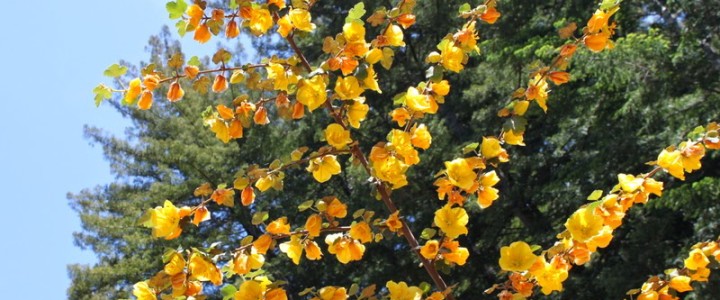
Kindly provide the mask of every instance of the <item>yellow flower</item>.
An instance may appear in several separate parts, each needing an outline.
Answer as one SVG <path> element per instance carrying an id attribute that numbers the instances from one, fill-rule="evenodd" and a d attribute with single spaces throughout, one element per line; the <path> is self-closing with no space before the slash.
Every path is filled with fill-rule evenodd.
<path id="1" fill-rule="evenodd" d="M 352 104 L 348 106 L 347 111 L 347 115 L 348 123 L 354 128 L 360 128 L 360 122 L 364 120 L 369 110 L 369 106 L 366 104 L 364 104 L 364 97 L 361 97 L 354 99 Z"/>
<path id="2" fill-rule="evenodd" d="M 626 174 L 618 174 L 618 180 L 623 191 L 627 193 L 631 193 L 637 190 L 643 185 L 644 181 L 644 179 L 639 177 L 637 179 L 635 176 Z"/>
<path id="3" fill-rule="evenodd" d="M 547 106 L 546 101 L 548 96 L 547 91 L 548 84 L 546 80 L 538 73 L 529 83 L 528 87 L 525 93 L 526 98 L 529 100 L 536 100 L 539 106 L 545 111 L 547 111 Z"/>
<path id="4" fill-rule="evenodd" d="M 273 239 L 269 234 L 262 234 L 258 239 L 253 242 L 253 248 L 257 250 L 257 252 L 265 255 L 272 244 L 274 240 Z"/>
<path id="5" fill-rule="evenodd" d="M 566 221 L 565 225 L 574 240 L 584 243 L 588 241 L 595 236 L 599 234 L 602 229 L 604 224 L 601 216 L 595 214 L 592 209 L 584 208 L 579 209 Z"/>
<path id="6" fill-rule="evenodd" d="M 392 25 L 387 28 L 387 29 L 384 34 L 384 36 L 387 42 L 387 45 L 392 46 L 401 47 L 405 46 L 404 37 L 402 29 L 397 25 Z"/>
<path id="7" fill-rule="evenodd" d="M 352 76 L 347 77 L 339 77 L 336 82 L 335 89 L 334 89 L 340 99 L 345 100 L 349 100 L 357 98 L 365 91 L 360 85 L 356 77 Z"/>
<path id="8" fill-rule="evenodd" d="M 343 287 L 336 287 L 328 286 L 330 287 L 325 287 L 321 288 L 318 292 L 319 294 L 320 300 L 344 300 L 348 299 L 347 290 Z"/>
<path id="9" fill-rule="evenodd" d="M 449 162 L 445 162 L 445 166 L 447 170 L 448 178 L 452 184 L 463 189 L 468 190 L 474 185 L 477 175 L 472 169 L 472 168 L 466 159 L 461 158 L 457 158 Z"/>
<path id="10" fill-rule="evenodd" d="M 358 41 L 365 41 L 365 32 L 364 22 L 357 20 L 355 20 L 350 22 L 343 25 L 343 35 L 348 43 Z"/>
<path id="11" fill-rule="evenodd" d="M 685 179 L 683 163 L 682 162 L 682 155 L 680 151 L 676 150 L 668 151 L 668 149 L 664 149 L 659 155 L 657 160 L 657 164 L 664 169 L 673 176 L 679 179 L 683 180 Z"/>
<path id="12" fill-rule="evenodd" d="M 327 235 L 325 241 L 328 246 L 328 250 L 331 254 L 335 254 L 337 258 L 341 263 L 346 264 L 351 261 L 358 260 L 362 259 L 365 249 L 364 245 L 350 238 L 346 237 L 341 233 Z"/>
<path id="13" fill-rule="evenodd" d="M 464 68 L 463 63 L 465 58 L 465 54 L 461 48 L 455 46 L 453 42 L 449 41 L 445 42 L 441 50 L 441 61 L 444 68 L 451 71 L 455 72 L 459 72 Z"/>
<path id="14" fill-rule="evenodd" d="M 420 250 L 420 254 L 426 259 L 430 260 L 435 259 L 437 255 L 439 252 L 439 242 L 436 240 L 429 240 L 422 246 Z"/>
<path id="15" fill-rule="evenodd" d="M 469 222 L 469 218 L 464 208 L 461 207 L 451 208 L 450 203 L 435 212 L 434 222 L 449 238 L 456 238 L 460 235 L 469 233 L 465 225 Z"/>
<path id="16" fill-rule="evenodd" d="M 420 112 L 424 112 L 430 110 L 431 108 L 429 97 L 428 95 L 422 94 L 414 87 L 409 87 L 406 94 L 405 99 L 405 103 L 408 107 L 414 111 Z"/>
<path id="17" fill-rule="evenodd" d="M 701 249 L 693 249 L 689 254 L 688 258 L 685 259 L 684 262 L 685 267 L 691 270 L 695 270 L 705 268 L 709 264 L 709 260 Z"/>
<path id="18" fill-rule="evenodd" d="M 704 157 L 705 153 L 705 149 L 703 145 L 698 143 L 691 143 L 683 142 L 680 146 L 682 153 L 682 162 L 685 172 L 690 173 L 701 168 L 700 160 Z"/>
<path id="19" fill-rule="evenodd" d="M 170 259 L 164 268 L 165 273 L 166 273 L 171 276 L 175 275 L 182 272 L 184 270 L 186 262 L 182 255 L 179 253 L 173 253 Z"/>
<path id="20" fill-rule="evenodd" d="M 127 104 L 134 104 L 137 100 L 138 96 L 140 95 L 142 91 L 141 82 L 140 78 L 134 78 L 129 82 L 129 86 L 126 92 L 125 97 L 123 102 Z"/>
<path id="21" fill-rule="evenodd" d="M 412 133 L 411 142 L 413 146 L 420 148 L 425 150 L 429 148 L 432 142 L 432 137 L 427 128 L 426 124 L 420 124 L 417 128 L 413 129 Z"/>
<path id="22" fill-rule="evenodd" d="M 326 141 L 337 150 L 347 147 L 345 146 L 353 141 L 350 137 L 350 131 L 345 129 L 344 129 L 342 125 L 336 123 L 332 123 L 324 130 Z"/>
<path id="23" fill-rule="evenodd" d="M 538 283 L 541 287 L 542 294 L 548 295 L 555 291 L 562 291 L 563 287 L 562 285 L 563 281 L 567 279 L 568 273 L 566 267 L 554 261 L 551 263 L 547 263 L 543 255 L 540 258 L 530 271 L 532 275 L 534 275 Z"/>
<path id="24" fill-rule="evenodd" d="M 505 246 L 501 248 L 501 256 L 499 260 L 499 264 L 502 270 L 509 271 L 523 272 L 529 269 L 534 264 L 538 257 L 533 252 L 528 244 L 521 241 L 510 243 L 510 246 Z"/>
<path id="25" fill-rule="evenodd" d="M 365 54 L 365 60 L 371 65 L 372 65 L 380 61 L 383 57 L 383 51 L 379 48 L 373 48 Z"/>
<path id="26" fill-rule="evenodd" d="M 251 248 L 250 254 L 243 252 L 236 256 L 230 263 L 235 273 L 243 275 L 248 273 L 252 270 L 258 269 L 262 267 L 265 261 L 265 257 L 257 252 L 257 249 Z"/>
<path id="27" fill-rule="evenodd" d="M 369 89 L 375 91 L 379 93 L 383 93 L 382 92 L 379 87 L 379 85 L 377 79 L 377 74 L 376 74 L 372 65 L 371 65 L 366 69 L 367 75 L 363 81 L 364 86 Z"/>
<path id="28" fill-rule="evenodd" d="M 608 21 L 610 16 L 611 15 L 606 13 L 602 10 L 598 9 L 588 21 L 587 23 L 588 33 L 596 33 L 608 25 Z"/>
<path id="29" fill-rule="evenodd" d="M 335 155 L 327 155 L 313 160 L 308 168 L 308 171 L 312 172 L 313 176 L 318 182 L 322 183 L 327 181 L 334 175 L 338 175 L 341 171 L 341 166 L 337 160 Z"/>
<path id="30" fill-rule="evenodd" d="M 234 298 L 236 300 L 263 300 L 263 295 L 265 288 L 258 282 L 254 280 L 250 280 L 243 282 L 240 286 L 239 290 L 235 293 Z"/>
<path id="31" fill-rule="evenodd" d="M 249 28 L 254 35 L 259 36 L 265 34 L 270 27 L 272 27 L 273 23 L 272 17 L 267 9 L 262 8 L 252 8 L 250 12 L 249 24 Z"/>
<path id="32" fill-rule="evenodd" d="M 188 266 L 188 270 L 192 279 L 200 281 L 210 281 L 216 286 L 222 284 L 222 274 L 214 263 L 210 260 L 202 255 L 196 253 L 192 253 L 190 257 Z"/>
<path id="33" fill-rule="evenodd" d="M 285 38 L 289 35 L 293 28 L 289 15 L 285 15 L 277 21 L 278 28 L 277 31 L 281 36 Z"/>
<path id="34" fill-rule="evenodd" d="M 441 247 L 446 249 L 448 252 L 442 254 L 443 257 L 446 263 L 453 263 L 461 266 L 465 264 L 469 255 L 469 251 L 464 247 L 459 247 L 459 242 L 453 240 L 445 239 L 442 244 Z"/>
<path id="35" fill-rule="evenodd" d="M 390 294 L 390 300 L 420 300 L 422 297 L 423 291 L 419 288 L 415 286 L 408 286 L 405 282 L 401 282 L 397 283 L 393 281 L 389 281 L 385 284 Z"/>
<path id="36" fill-rule="evenodd" d="M 312 241 L 307 241 L 305 245 L 306 258 L 310 260 L 318 260 L 322 258 L 322 253 L 319 247 L 316 242 Z"/>
<path id="37" fill-rule="evenodd" d="M 583 41 L 587 48 L 593 52 L 600 52 L 604 50 L 608 46 L 610 35 L 605 32 L 599 32 L 601 33 L 590 34 L 585 37 Z"/>
<path id="38" fill-rule="evenodd" d="M 500 142 L 497 138 L 492 137 L 488 138 L 484 137 L 481 144 L 481 154 L 487 159 L 491 159 L 502 155 L 506 151 L 501 147 Z"/>
<path id="39" fill-rule="evenodd" d="M 286 253 L 289 258 L 297 265 L 298 265 L 302 256 L 303 246 L 298 235 L 292 235 L 290 241 L 279 244 L 279 249 L 284 253 Z"/>
<path id="40" fill-rule="evenodd" d="M 518 145 L 523 146 L 525 145 L 523 140 L 524 140 L 523 132 L 516 132 L 513 130 L 508 130 L 503 132 L 503 136 L 502 137 L 505 142 L 506 143 L 512 145 Z M 526 102 L 528 101 L 523 101 Z"/>
<path id="41" fill-rule="evenodd" d="M 285 290 L 281 288 L 276 288 L 269 290 L 265 295 L 265 300 L 288 300 L 287 295 Z"/>
<path id="42" fill-rule="evenodd" d="M 492 187 L 497 184 L 500 180 L 495 171 L 493 170 L 482 175 L 480 179 L 480 187 L 478 190 L 478 203 L 481 208 L 486 208 L 490 206 L 493 202 L 499 198 L 498 190 Z"/>
<path id="43" fill-rule="evenodd" d="M 179 226 L 180 218 L 181 220 L 179 209 L 173 205 L 170 201 L 166 200 L 163 207 L 157 207 L 151 211 L 151 222 L 153 230 L 153 237 L 163 237 L 168 240 L 173 239 L 179 236 L 182 230 Z"/>
<path id="44" fill-rule="evenodd" d="M 338 199 L 337 198 L 333 198 L 327 205 L 326 209 L 325 211 L 328 216 L 335 218 L 344 218 L 347 214 L 347 205 L 343 203 Z"/>
<path id="45" fill-rule="evenodd" d="M 133 285 L 133 296 L 134 296 L 139 300 L 156 300 L 157 298 L 156 294 L 155 293 L 148 285 L 147 281 L 143 281 L 137 283 Z"/>
<path id="46" fill-rule="evenodd" d="M 289 13 L 290 19 L 294 27 L 298 29 L 303 31 L 310 32 L 314 30 L 316 26 L 312 23 L 312 19 L 310 14 L 307 10 L 303 9 L 292 9 Z"/>
<path id="47" fill-rule="evenodd" d="M 431 88 L 434 93 L 440 96 L 445 96 L 449 93 L 450 89 L 450 86 L 448 81 L 446 80 L 442 80 L 442 81 L 435 83 L 431 84 L 430 88 Z"/>
<path id="48" fill-rule="evenodd" d="M 389 216 L 385 223 L 388 229 L 392 232 L 396 232 L 402 228 L 403 226 L 402 222 L 399 218 L 399 211 L 396 211 Z"/>
<path id="49" fill-rule="evenodd" d="M 281 64 L 274 63 L 270 62 L 266 68 L 268 75 L 267 74 L 268 79 L 274 80 L 274 89 L 277 90 L 287 91 L 289 84 L 293 84 L 297 83 L 297 76 L 290 74 L 289 77 L 285 69 Z"/>
<path id="50" fill-rule="evenodd" d="M 325 102 L 327 98 L 326 89 L 326 84 L 324 80 L 324 77 L 317 75 L 308 80 L 304 79 L 298 83 L 297 100 L 304 105 L 308 106 L 308 110 L 312 111 L 320 106 Z"/>
<path id="51" fill-rule="evenodd" d="M 404 186 L 408 184 L 405 174 L 409 166 L 401 160 L 394 156 L 389 156 L 385 159 L 373 161 L 373 168 L 376 172 L 376 176 L 381 180 L 392 184 L 392 189 L 397 189 Z M 373 147 L 374 150 L 378 147 Z M 371 154 L 372 157 L 372 151 Z"/>
<path id="52" fill-rule="evenodd" d="M 670 288 L 671 288 L 681 293 L 693 290 L 693 289 L 690 284 L 691 280 L 691 278 L 687 276 L 676 276 L 671 279 L 669 284 Z"/>
<path id="53" fill-rule="evenodd" d="M 444 300 L 445 298 L 445 296 L 440 292 L 435 292 L 426 298 L 426 300 Z"/>
<path id="54" fill-rule="evenodd" d="M 288 224 L 287 217 L 282 217 L 273 221 L 269 224 L 268 225 L 266 229 L 268 233 L 277 235 L 284 234 L 290 234 L 290 225 Z"/>
<path id="55" fill-rule="evenodd" d="M 361 221 L 352 225 L 349 233 L 351 238 L 359 240 L 363 243 L 367 243 L 372 241 L 373 236 L 373 232 L 369 226 L 365 221 Z"/>
<path id="56" fill-rule="evenodd" d="M 305 224 L 305 229 L 307 230 L 309 238 L 310 237 L 316 237 L 320 235 L 320 233 L 322 226 L 322 218 L 319 214 L 314 214 L 309 217 L 308 218 Z"/>

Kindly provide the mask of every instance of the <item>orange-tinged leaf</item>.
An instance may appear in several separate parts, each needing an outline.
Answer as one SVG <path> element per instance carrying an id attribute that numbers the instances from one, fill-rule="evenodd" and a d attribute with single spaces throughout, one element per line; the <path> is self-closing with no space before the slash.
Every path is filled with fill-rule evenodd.
<path id="1" fill-rule="evenodd" d="M 254 189 L 252 186 L 247 186 L 242 190 L 241 195 L 241 202 L 244 206 L 248 206 L 254 203 L 255 198 L 255 194 Z"/>
<path id="2" fill-rule="evenodd" d="M 486 9 L 486 10 L 480 17 L 482 20 L 490 24 L 494 24 L 499 18 L 501 15 L 494 7 L 490 7 Z"/>
<path id="3" fill-rule="evenodd" d="M 200 206 L 195 210 L 194 217 L 192 222 L 197 226 L 201 222 L 209 220 L 211 218 L 211 214 L 205 206 Z"/>
<path id="4" fill-rule="evenodd" d="M 554 84 L 559 85 L 568 82 L 570 78 L 570 74 L 567 72 L 561 71 L 558 71 L 554 72 L 548 72 L 547 76 Z"/>

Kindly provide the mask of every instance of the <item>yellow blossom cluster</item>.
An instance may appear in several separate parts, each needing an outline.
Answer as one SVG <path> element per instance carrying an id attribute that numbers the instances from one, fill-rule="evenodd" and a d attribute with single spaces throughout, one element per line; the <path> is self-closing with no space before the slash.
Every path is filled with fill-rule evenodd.
<path id="1" fill-rule="evenodd" d="M 514 272 L 510 278 L 511 284 L 499 294 L 500 298 L 509 296 L 530 297 L 534 286 L 539 286 L 546 296 L 554 291 L 562 291 L 562 284 L 573 265 L 582 265 L 590 261 L 592 253 L 608 246 L 613 237 L 613 231 L 621 225 L 627 211 L 635 204 L 646 204 L 651 195 L 662 196 L 663 183 L 652 178 L 655 173 L 662 170 L 679 179 L 684 180 L 686 174 L 701 168 L 700 160 L 704 155 L 706 149 L 717 149 L 716 139 L 720 128 L 715 122 L 703 127 L 699 127 L 689 135 L 693 138 L 682 143 L 677 147 L 673 146 L 663 150 L 659 155 L 657 161 L 650 163 L 656 166 L 654 170 L 646 174 L 635 175 L 625 174 L 618 174 L 618 183 L 605 197 L 599 189 L 587 198 L 593 202 L 581 207 L 570 216 L 565 223 L 566 230 L 558 235 L 559 241 L 540 255 L 533 254 L 539 247 L 534 250 L 524 242 L 514 242 L 510 246 L 502 247 L 499 263 L 502 270 Z M 681 292 L 689 290 L 689 280 L 700 280 L 708 272 L 703 269 L 707 263 L 704 252 L 696 249 L 685 262 L 690 270 L 701 270 L 691 273 L 694 277 L 681 274 L 673 277 L 678 288 L 673 290 Z M 666 293 L 672 285 L 658 284 L 659 279 L 646 284 L 642 291 L 644 299 L 656 299 L 659 294 Z M 706 253 L 716 253 L 712 243 Z"/>
<path id="2" fill-rule="evenodd" d="M 629 295 L 635 295 L 637 300 L 648 300 L 667 299 L 674 300 L 681 299 L 678 294 L 694 290 L 692 289 L 691 282 L 707 282 L 712 269 L 717 269 L 717 266 L 720 261 L 720 240 L 703 242 L 693 245 L 688 255 L 683 261 L 684 267 L 679 269 L 675 268 L 665 270 L 664 276 L 652 276 L 644 283 L 640 289 L 634 289 L 628 292 Z"/>

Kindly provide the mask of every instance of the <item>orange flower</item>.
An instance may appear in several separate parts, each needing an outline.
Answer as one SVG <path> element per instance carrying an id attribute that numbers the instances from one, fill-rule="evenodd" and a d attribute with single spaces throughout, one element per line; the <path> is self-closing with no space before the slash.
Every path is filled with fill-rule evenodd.
<path id="1" fill-rule="evenodd" d="M 609 34 L 602 32 L 604 33 L 598 33 L 589 35 L 585 37 L 583 41 L 587 48 L 594 52 L 600 52 L 606 48 L 609 41 Z"/>
<path id="2" fill-rule="evenodd" d="M 269 119 L 267 116 L 267 110 L 264 106 L 260 106 L 257 110 L 254 115 L 254 122 L 259 125 L 265 125 L 269 123 Z"/>
<path id="3" fill-rule="evenodd" d="M 547 77 L 557 85 L 563 84 L 568 82 L 570 78 L 570 74 L 567 72 L 558 71 L 556 72 L 548 72 Z"/>
<path id="4" fill-rule="evenodd" d="M 142 110 L 146 110 L 151 108 L 153 101 L 153 95 L 151 91 L 150 91 L 145 90 L 142 94 L 140 99 L 138 103 L 138 107 Z"/>
<path id="5" fill-rule="evenodd" d="M 184 91 L 180 85 L 177 81 L 174 81 L 170 86 L 167 95 L 168 100 L 171 102 L 175 102 L 181 100 L 184 95 Z"/>
<path id="6" fill-rule="evenodd" d="M 255 199 L 255 195 L 254 190 L 251 186 L 247 186 L 242 190 L 241 195 L 241 201 L 243 205 L 244 206 L 248 206 L 253 203 Z"/>
<path id="7" fill-rule="evenodd" d="M 227 25 L 225 31 L 226 37 L 229 38 L 234 38 L 238 36 L 240 32 L 236 21 L 233 18 Z"/>
<path id="8" fill-rule="evenodd" d="M 491 7 L 487 9 L 486 10 L 480 17 L 482 20 L 490 24 L 494 24 L 501 15 L 494 7 Z"/>
<path id="9" fill-rule="evenodd" d="M 225 91 L 228 87 L 228 83 L 226 77 L 221 74 L 218 74 L 215 78 L 212 87 L 213 92 L 218 93 Z"/>
<path id="10" fill-rule="evenodd" d="M 398 17 L 396 21 L 402 26 L 402 27 L 406 29 L 413 25 L 414 24 L 416 19 L 415 15 L 411 14 L 403 14 L 399 16 Z"/>
<path id="11" fill-rule="evenodd" d="M 202 24 L 195 31 L 193 39 L 197 41 L 202 44 L 203 44 L 210 40 L 211 36 L 211 34 L 209 28 L 207 24 Z"/>

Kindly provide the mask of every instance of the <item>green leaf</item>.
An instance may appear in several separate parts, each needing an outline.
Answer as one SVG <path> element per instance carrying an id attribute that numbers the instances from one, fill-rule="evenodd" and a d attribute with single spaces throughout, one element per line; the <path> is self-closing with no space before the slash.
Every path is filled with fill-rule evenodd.
<path id="1" fill-rule="evenodd" d="M 226 300 L 234 297 L 234 295 L 237 291 L 237 288 L 233 285 L 228 285 L 230 284 L 223 286 L 220 291 L 222 296 L 223 296 L 223 300 Z"/>
<path id="2" fill-rule="evenodd" d="M 314 291 L 316 289 L 313 287 L 308 287 L 310 288 L 306 288 L 297 295 L 301 296 L 304 296 Z"/>
<path id="3" fill-rule="evenodd" d="M 179 20 L 175 25 L 176 28 L 180 37 L 184 37 L 187 31 L 187 22 L 184 20 Z"/>
<path id="4" fill-rule="evenodd" d="M 184 56 L 182 53 L 178 52 L 174 53 L 168 61 L 168 67 L 175 68 L 180 68 L 183 66 L 184 62 Z"/>
<path id="5" fill-rule="evenodd" d="M 262 211 L 254 213 L 251 221 L 253 225 L 257 225 L 261 224 L 269 218 L 269 213 L 266 211 Z"/>
<path id="6" fill-rule="evenodd" d="M 349 289 L 347 294 L 348 296 L 352 296 L 358 293 L 359 289 L 359 285 L 355 283 L 353 283 Z"/>
<path id="7" fill-rule="evenodd" d="M 301 212 L 306 210 L 310 208 L 314 204 L 314 200 L 308 200 L 302 203 L 298 206 L 298 210 Z"/>
<path id="8" fill-rule="evenodd" d="M 139 225 L 150 228 L 151 227 L 152 227 L 151 219 L 152 215 L 152 210 L 147 210 L 139 219 L 136 224 Z"/>
<path id="9" fill-rule="evenodd" d="M 602 197 L 603 193 L 603 191 L 602 190 L 594 190 L 587 198 L 587 200 L 591 201 L 595 201 L 601 198 L 599 197 Z"/>
<path id="10" fill-rule="evenodd" d="M 470 11 L 472 9 L 470 4 L 468 3 L 464 3 L 459 7 L 458 12 L 460 14 Z"/>
<path id="11" fill-rule="evenodd" d="M 433 238 L 437 232 L 437 230 L 430 228 L 426 228 L 422 230 L 420 237 L 423 239 L 424 239 L 428 240 Z"/>
<path id="12" fill-rule="evenodd" d="M 356 219 L 361 217 L 365 213 L 365 209 L 360 209 L 356 210 L 353 214 L 353 219 Z"/>
<path id="13" fill-rule="evenodd" d="M 429 283 L 425 282 L 421 282 L 419 286 L 419 288 L 424 292 L 422 293 L 427 293 L 431 291 L 432 287 Z"/>
<path id="14" fill-rule="evenodd" d="M 127 72 L 128 68 L 126 66 L 122 66 L 118 64 L 113 64 L 106 69 L 103 74 L 106 76 L 115 78 L 123 75 Z"/>
<path id="15" fill-rule="evenodd" d="M 532 252 L 534 252 L 542 249 L 542 246 L 534 244 L 535 245 L 531 245 L 530 248 Z"/>
<path id="16" fill-rule="evenodd" d="M 166 10 L 168 11 L 170 19 L 174 19 L 181 18 L 186 10 L 188 6 L 187 3 L 186 4 L 184 0 L 179 0 L 175 1 L 171 1 L 166 3 Z"/>
<path id="17" fill-rule="evenodd" d="M 600 5 L 600 9 L 602 9 L 604 10 L 612 8 L 618 5 L 622 1 L 620 0 L 603 0 L 603 1 Z"/>
<path id="18" fill-rule="evenodd" d="M 479 146 L 480 144 L 477 142 L 473 142 L 475 143 L 471 143 L 463 147 L 462 150 L 463 154 L 466 154 L 476 150 Z"/>
<path id="19" fill-rule="evenodd" d="M 346 17 L 345 22 L 348 23 L 353 21 L 358 20 L 366 13 L 363 2 L 359 2 L 348 12 L 348 16 Z"/>
<path id="20" fill-rule="evenodd" d="M 93 92 L 95 95 L 94 99 L 96 107 L 98 107 L 103 100 L 106 99 L 110 99 L 112 96 L 112 90 L 108 87 L 103 84 L 100 84 L 94 88 Z"/>
<path id="21" fill-rule="evenodd" d="M 239 6 L 236 0 L 230 0 L 230 3 L 228 4 L 228 8 L 233 9 L 237 9 Z"/>
<path id="22" fill-rule="evenodd" d="M 402 105 L 404 104 L 406 99 L 405 100 L 406 93 L 400 93 L 393 97 L 393 105 L 397 106 Z"/>
<path id="23" fill-rule="evenodd" d="M 201 63 L 200 59 L 196 56 L 193 56 L 188 60 L 187 65 L 190 65 L 199 67 L 201 64 Z"/>
<path id="24" fill-rule="evenodd" d="M 245 246 L 248 245 L 253 242 L 254 238 L 252 235 L 249 235 L 247 236 L 241 240 L 241 246 Z"/>

